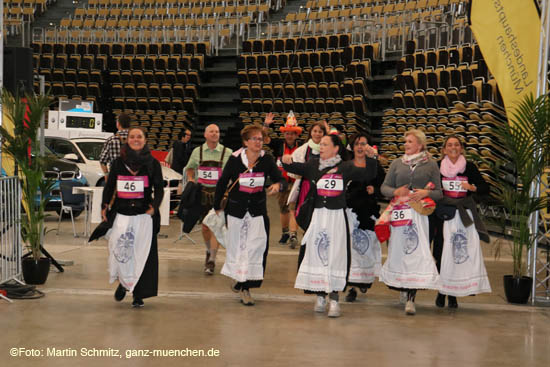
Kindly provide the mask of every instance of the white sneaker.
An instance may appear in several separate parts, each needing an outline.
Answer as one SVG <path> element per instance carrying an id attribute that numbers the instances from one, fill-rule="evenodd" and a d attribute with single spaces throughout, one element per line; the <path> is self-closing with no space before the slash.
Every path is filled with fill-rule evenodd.
<path id="1" fill-rule="evenodd" d="M 325 312 L 327 303 L 325 297 L 326 296 L 317 296 L 317 299 L 315 304 L 314 311 L 317 312 L 321 313 Z"/>
<path id="2" fill-rule="evenodd" d="M 328 317 L 330 317 L 335 318 L 340 316 L 341 314 L 340 307 L 338 302 L 334 300 L 331 300 L 329 306 Z"/>
<path id="3" fill-rule="evenodd" d="M 402 291 L 400 292 L 400 296 L 399 300 L 400 304 L 406 304 L 408 297 L 408 295 L 406 291 Z"/>
<path id="4" fill-rule="evenodd" d="M 415 315 L 416 311 L 414 302 L 411 300 L 410 300 L 406 302 L 405 311 L 406 314 L 409 315 Z"/>

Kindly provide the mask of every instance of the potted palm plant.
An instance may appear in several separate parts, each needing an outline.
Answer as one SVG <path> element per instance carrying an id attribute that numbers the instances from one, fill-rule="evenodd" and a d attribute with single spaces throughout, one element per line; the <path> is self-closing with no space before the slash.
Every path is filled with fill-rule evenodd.
<path id="1" fill-rule="evenodd" d="M 499 219 L 501 227 L 510 240 L 513 265 L 513 274 L 504 276 L 504 287 L 507 300 L 511 303 L 527 303 L 530 295 L 533 279 L 526 275 L 526 265 L 525 258 L 538 233 L 531 233 L 530 222 L 530 217 L 547 206 L 548 200 L 547 196 L 542 197 L 531 192 L 532 184 L 541 182 L 541 177 L 545 168 L 549 166 L 550 145 L 550 100 L 548 94 L 535 99 L 533 96 L 526 96 L 514 109 L 508 123 L 496 127 L 492 132 L 498 142 L 503 148 L 508 157 L 507 161 L 491 164 L 495 175 L 495 181 L 493 185 L 493 196 L 497 203 L 507 214 Z"/>
<path id="2" fill-rule="evenodd" d="M 0 128 L 0 136 L 2 140 L 2 152 L 11 160 L 12 166 L 11 172 L 7 170 L 9 175 L 15 175 L 19 177 L 22 194 L 22 206 L 25 210 L 22 214 L 21 233 L 22 238 L 32 256 L 23 259 L 23 275 L 26 282 L 32 284 L 43 284 L 46 280 L 48 275 L 50 262 L 48 258 L 42 257 L 41 249 L 44 237 L 44 225 L 45 209 L 50 197 L 54 181 L 45 177 L 48 158 L 39 155 L 39 134 L 41 118 L 51 103 L 51 97 L 42 95 L 26 94 L 24 98 L 14 97 L 8 90 L 3 90 L 1 97 L 4 119 L 4 123 Z"/>

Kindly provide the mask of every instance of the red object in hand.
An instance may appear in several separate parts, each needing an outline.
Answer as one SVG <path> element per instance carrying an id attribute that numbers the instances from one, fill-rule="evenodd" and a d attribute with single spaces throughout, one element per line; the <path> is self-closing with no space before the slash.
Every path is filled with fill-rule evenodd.
<path id="1" fill-rule="evenodd" d="M 7 291 L 3 289 L 0 289 L 0 295 L 5 296 L 3 297 L 7 297 Z"/>

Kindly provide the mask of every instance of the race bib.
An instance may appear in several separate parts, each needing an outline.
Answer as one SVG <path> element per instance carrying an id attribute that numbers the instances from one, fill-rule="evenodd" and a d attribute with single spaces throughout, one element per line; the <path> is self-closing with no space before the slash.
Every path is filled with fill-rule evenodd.
<path id="1" fill-rule="evenodd" d="M 250 193 L 254 193 L 262 191 L 265 181 L 264 173 L 243 173 L 239 175 L 239 191 Z"/>
<path id="2" fill-rule="evenodd" d="M 343 189 L 343 179 L 341 174 L 324 174 L 321 178 L 317 183 L 317 192 L 319 196 L 333 197 L 338 196 L 342 193 Z"/>
<path id="3" fill-rule="evenodd" d="M 405 204 L 400 205 L 396 205 L 393 209 L 391 215 L 390 224 L 395 227 L 407 226 L 412 224 L 412 208 Z"/>
<path id="4" fill-rule="evenodd" d="M 455 198 L 459 198 L 466 197 L 467 193 L 467 190 L 462 188 L 462 183 L 465 182 L 467 183 L 468 181 L 467 177 L 461 176 L 458 176 L 450 178 L 442 177 L 442 188 L 443 194 L 447 197 Z"/>
<path id="5" fill-rule="evenodd" d="M 117 197 L 125 199 L 139 199 L 144 198 L 144 188 L 149 186 L 148 177 L 146 176 L 117 176 Z"/>
<path id="6" fill-rule="evenodd" d="M 198 183 L 210 185 L 215 185 L 219 179 L 221 175 L 222 170 L 218 167 L 213 167 L 199 166 L 198 171 Z"/>

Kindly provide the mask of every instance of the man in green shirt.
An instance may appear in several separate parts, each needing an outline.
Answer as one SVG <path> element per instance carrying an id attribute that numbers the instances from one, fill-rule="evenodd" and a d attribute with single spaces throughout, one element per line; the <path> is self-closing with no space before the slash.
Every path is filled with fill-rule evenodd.
<path id="1" fill-rule="evenodd" d="M 206 141 L 205 143 L 194 149 L 184 170 L 189 181 L 201 183 L 201 200 L 202 206 L 201 221 L 210 210 L 213 204 L 215 190 L 217 182 L 221 176 L 224 167 L 232 153 L 232 150 L 223 146 L 219 141 L 220 134 L 218 126 L 214 124 L 211 124 L 206 127 L 204 134 Z M 219 245 L 210 229 L 203 224 L 202 227 L 202 233 L 207 250 L 204 271 L 207 275 L 212 275 L 214 272 L 216 257 Z"/>

